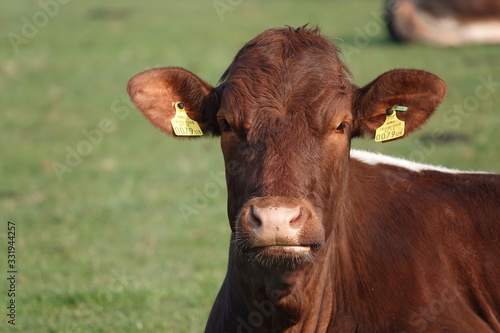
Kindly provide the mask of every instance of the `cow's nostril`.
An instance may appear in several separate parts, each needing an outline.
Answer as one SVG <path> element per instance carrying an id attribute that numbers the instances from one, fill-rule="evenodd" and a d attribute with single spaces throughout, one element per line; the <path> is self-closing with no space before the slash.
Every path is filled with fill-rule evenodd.
<path id="1" fill-rule="evenodd" d="M 247 215 L 247 218 L 249 226 L 255 229 L 259 228 L 262 226 L 262 222 L 256 209 L 255 206 L 251 206 Z"/>
<path id="2" fill-rule="evenodd" d="M 297 214 L 294 218 L 293 215 L 290 220 L 290 224 L 293 228 L 294 224 L 298 224 L 302 218 L 302 212 L 303 208 L 301 206 L 300 208 L 297 212 Z"/>

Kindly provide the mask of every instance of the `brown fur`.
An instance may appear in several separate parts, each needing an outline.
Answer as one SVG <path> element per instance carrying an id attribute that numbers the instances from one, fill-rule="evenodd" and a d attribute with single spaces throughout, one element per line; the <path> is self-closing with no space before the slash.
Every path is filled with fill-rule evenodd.
<path id="1" fill-rule="evenodd" d="M 232 232 L 228 271 L 207 323 L 206 332 L 500 332 L 500 289 L 497 280 L 500 275 L 500 209 L 500 177 L 492 174 L 455 174 L 436 171 L 416 171 L 388 164 L 372 165 L 350 156 L 350 140 L 356 136 L 371 135 L 383 123 L 385 110 L 395 105 L 408 106 L 408 111 L 397 113 L 406 123 L 406 133 L 416 130 L 431 116 L 446 92 L 446 84 L 433 74 L 414 70 L 396 70 L 384 73 L 362 89 L 351 83 L 349 70 L 339 59 L 337 49 L 315 29 L 299 28 L 267 30 L 243 47 L 225 73 L 219 86 L 213 88 L 193 74 L 178 68 L 159 68 L 140 73 L 130 80 L 128 90 L 134 102 L 150 121 L 168 134 L 173 135 L 169 122 L 173 115 L 173 103 L 183 101 L 190 116 L 198 121 L 205 131 L 220 137 L 225 160 L 228 191 L 228 216 Z M 256 243 L 248 217 L 254 206 L 263 203 L 280 207 L 301 207 L 301 225 L 295 244 L 311 246 L 311 253 L 291 255 L 277 247 L 251 247 Z"/>

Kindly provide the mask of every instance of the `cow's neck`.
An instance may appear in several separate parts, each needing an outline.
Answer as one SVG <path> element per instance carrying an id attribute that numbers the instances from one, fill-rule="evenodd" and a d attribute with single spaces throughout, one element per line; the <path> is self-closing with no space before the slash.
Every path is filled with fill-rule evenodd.
<path id="1" fill-rule="evenodd" d="M 328 325 L 331 316 L 332 306 L 332 298 L 331 261 L 326 258 L 331 256 L 332 249 L 325 247 L 317 257 L 315 263 L 304 266 L 299 270 L 291 270 L 285 267 L 277 269 L 270 269 L 239 259 L 232 261 L 240 267 L 229 272 L 229 283 L 232 287 L 233 297 L 232 307 L 241 310 L 239 314 L 232 314 L 241 316 L 239 323 L 242 328 L 246 322 L 251 327 L 259 328 L 259 332 L 266 332 L 267 327 L 271 333 L 275 330 L 284 331 L 293 326 L 291 330 L 285 332 L 308 331 L 307 327 L 315 328 L 319 325 Z"/>

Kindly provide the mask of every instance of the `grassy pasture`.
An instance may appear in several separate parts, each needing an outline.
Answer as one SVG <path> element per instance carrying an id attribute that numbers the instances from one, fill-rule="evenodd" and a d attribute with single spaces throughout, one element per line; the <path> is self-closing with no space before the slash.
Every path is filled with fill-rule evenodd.
<path id="1" fill-rule="evenodd" d="M 355 84 L 364 85 L 383 72 L 398 67 L 425 69 L 442 77 L 449 85 L 448 95 L 436 115 L 421 131 L 406 139 L 386 144 L 377 144 L 368 140 L 356 140 L 352 146 L 455 168 L 500 172 L 500 142 L 497 131 L 500 126 L 500 46 L 470 46 L 450 49 L 415 45 L 399 45 L 391 43 L 380 19 L 382 3 L 373 0 L 289 1 L 270 0 L 214 1 L 149 1 L 144 3 L 128 0 L 120 2 L 49 0 L 43 1 L 1 2 L 0 7 L 0 143 L 0 332 L 201 332 L 212 303 L 225 274 L 229 234 L 225 213 L 226 193 L 220 177 L 223 167 L 218 140 L 174 141 L 152 128 L 129 103 L 125 90 L 126 81 L 137 72 L 153 67 L 173 65 L 186 67 L 214 85 L 239 48 L 248 40 L 266 28 L 286 25 L 318 24 L 344 51 L 343 59 L 353 71 Z M 12 298 L 7 295 L 7 221 L 16 222 L 16 326 L 9 325 L 6 308 Z M 191 214 L 183 214 L 183 207 L 192 207 Z"/>

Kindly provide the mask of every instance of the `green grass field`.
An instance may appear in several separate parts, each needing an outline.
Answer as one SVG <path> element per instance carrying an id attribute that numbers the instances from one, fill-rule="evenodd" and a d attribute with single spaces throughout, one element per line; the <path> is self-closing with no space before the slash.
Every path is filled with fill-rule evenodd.
<path id="1" fill-rule="evenodd" d="M 201 332 L 216 294 L 225 274 L 230 234 L 225 212 L 226 194 L 221 178 L 223 166 L 218 139 L 176 142 L 156 130 L 129 104 L 125 89 L 127 80 L 134 74 L 152 67 L 173 65 L 187 67 L 214 85 L 241 45 L 264 29 L 284 25 L 300 26 L 309 23 L 320 26 L 345 52 L 343 58 L 353 71 L 355 84 L 364 85 L 383 72 L 398 67 L 425 69 L 442 77 L 449 85 L 448 95 L 434 118 L 419 132 L 403 140 L 385 144 L 357 140 L 352 146 L 455 168 L 500 172 L 500 141 L 497 136 L 500 125 L 500 46 L 471 46 L 451 49 L 392 44 L 380 18 L 382 3 L 373 0 L 289 1 L 270 0 L 214 1 L 151 1 L 143 3 L 127 0 L 110 4 L 100 1 L 47 0 L 43 1 L 1 2 L 0 7 L 0 141 L 0 332 Z M 7 221 L 15 222 L 15 297 L 9 297 Z M 16 306 L 15 326 L 8 323 L 8 306 L 13 298 Z M 460 140 L 443 143 L 445 135 Z M 191 207 L 189 215 L 182 208 Z"/>

